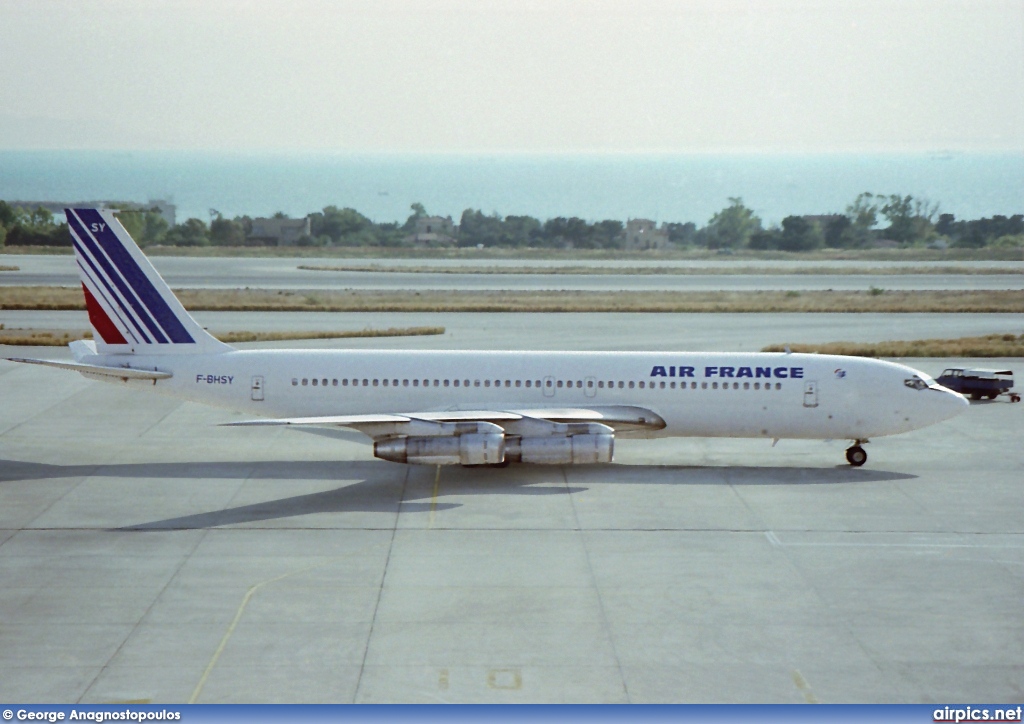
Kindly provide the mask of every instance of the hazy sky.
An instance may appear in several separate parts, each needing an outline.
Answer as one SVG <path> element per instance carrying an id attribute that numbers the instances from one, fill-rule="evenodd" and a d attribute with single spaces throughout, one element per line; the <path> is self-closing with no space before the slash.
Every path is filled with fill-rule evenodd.
<path id="1" fill-rule="evenodd" d="M 71 148 L 392 151 L 453 151 L 988 150 L 1024 150 L 1024 0 L 867 0 L 804 2 L 793 0 L 399 0 L 317 1 L 0 0 L 0 148 Z"/>

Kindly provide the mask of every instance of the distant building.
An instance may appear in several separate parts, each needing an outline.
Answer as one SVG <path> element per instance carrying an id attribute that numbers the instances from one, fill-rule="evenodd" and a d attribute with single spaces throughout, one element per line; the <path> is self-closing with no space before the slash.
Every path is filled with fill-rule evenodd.
<path id="1" fill-rule="evenodd" d="M 656 222 L 645 219 L 631 219 L 626 222 L 624 233 L 625 239 L 625 249 L 629 251 L 642 250 L 659 250 L 667 248 L 669 243 L 669 236 L 667 228 L 663 225 L 658 229 Z"/>
<path id="2" fill-rule="evenodd" d="M 251 230 L 246 240 L 281 246 L 295 245 L 302 237 L 311 235 L 311 226 L 309 216 L 300 219 L 278 218 L 253 218 L 251 224 Z"/>
<path id="3" fill-rule="evenodd" d="M 457 235 L 457 229 L 451 217 L 428 216 L 418 218 L 415 223 L 413 234 L 406 238 L 407 242 L 417 246 L 448 246 L 456 243 Z"/>

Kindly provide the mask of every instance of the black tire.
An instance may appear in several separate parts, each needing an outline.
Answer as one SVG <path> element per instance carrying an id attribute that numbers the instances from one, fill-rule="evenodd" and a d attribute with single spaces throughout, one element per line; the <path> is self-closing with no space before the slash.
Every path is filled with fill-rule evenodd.
<path id="1" fill-rule="evenodd" d="M 863 466 L 867 460 L 867 453 L 861 446 L 854 446 L 846 450 L 846 459 L 851 466 L 858 467 Z"/>
<path id="2" fill-rule="evenodd" d="M 976 401 L 981 399 L 981 397 L 980 393 L 970 393 L 970 399 Z"/>
<path id="3" fill-rule="evenodd" d="M 986 396 L 990 400 L 994 400 L 998 397 L 998 393 L 991 393 Z"/>
<path id="4" fill-rule="evenodd" d="M 1012 394 L 1010 398 L 1011 402 L 1015 403 L 1020 402 L 1021 398 L 1020 395 L 1016 394 Z"/>

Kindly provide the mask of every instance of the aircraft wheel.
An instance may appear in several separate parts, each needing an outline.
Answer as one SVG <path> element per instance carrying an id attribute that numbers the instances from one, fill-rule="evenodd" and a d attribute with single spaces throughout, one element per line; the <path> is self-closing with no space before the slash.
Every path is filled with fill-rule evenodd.
<path id="1" fill-rule="evenodd" d="M 858 467 L 864 465 L 867 460 L 867 453 L 863 448 L 858 445 L 846 450 L 846 458 L 851 466 Z"/>
<path id="2" fill-rule="evenodd" d="M 510 464 L 510 460 L 503 460 L 502 462 L 494 464 L 490 464 L 489 467 L 494 468 L 507 468 Z"/>

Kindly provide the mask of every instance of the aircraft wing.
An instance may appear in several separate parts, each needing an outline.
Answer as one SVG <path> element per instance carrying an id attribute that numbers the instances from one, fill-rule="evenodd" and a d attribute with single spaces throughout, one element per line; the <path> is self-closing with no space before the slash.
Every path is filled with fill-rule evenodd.
<path id="1" fill-rule="evenodd" d="M 542 435 L 565 434 L 566 426 L 575 423 L 596 423 L 609 427 L 616 432 L 652 431 L 664 428 L 666 423 L 658 414 L 646 408 L 630 406 L 596 406 L 585 408 L 530 408 L 427 411 L 392 414 L 378 414 L 262 419 L 222 423 L 226 426 L 270 426 L 281 425 L 343 427 L 357 429 L 375 439 L 406 435 L 442 436 L 460 434 L 469 431 L 470 426 L 494 426 L 511 434 L 538 434 Z"/>

